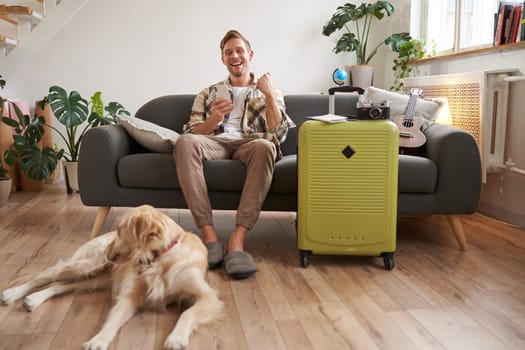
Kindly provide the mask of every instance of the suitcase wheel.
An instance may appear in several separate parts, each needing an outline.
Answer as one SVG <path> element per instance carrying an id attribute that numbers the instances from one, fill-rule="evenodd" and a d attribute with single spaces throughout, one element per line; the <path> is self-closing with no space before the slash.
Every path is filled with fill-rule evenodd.
<path id="1" fill-rule="evenodd" d="M 382 253 L 385 269 L 389 271 L 393 269 L 395 265 L 394 260 L 393 253 Z"/>
<path id="2" fill-rule="evenodd" d="M 304 250 L 300 250 L 299 253 L 301 267 L 305 268 L 309 266 L 310 254 L 312 252 Z"/>

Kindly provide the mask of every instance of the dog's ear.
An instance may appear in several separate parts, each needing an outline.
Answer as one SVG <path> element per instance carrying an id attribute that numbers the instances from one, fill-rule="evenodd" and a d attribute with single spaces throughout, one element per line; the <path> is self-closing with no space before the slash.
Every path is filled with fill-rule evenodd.
<path id="1" fill-rule="evenodd" d="M 118 227 L 119 235 L 125 234 L 124 230 L 129 230 L 132 225 L 132 224 L 134 217 L 134 213 L 133 211 L 129 211 L 123 215 L 120 219 L 118 223 Z"/>
<path id="2" fill-rule="evenodd" d="M 114 241 L 110 243 L 106 249 L 105 254 L 106 258 L 110 261 L 116 261 L 121 257 L 129 254 L 130 244 L 130 238 L 132 239 L 134 232 L 133 217 L 130 212 L 128 212 L 120 218 L 117 226 L 117 230 L 116 237 Z"/>
<path id="3" fill-rule="evenodd" d="M 136 240 L 145 244 L 150 240 L 158 238 L 159 235 L 156 229 L 157 224 L 149 213 L 147 213 L 142 215 L 138 215 L 134 217 L 130 225 L 130 229 Z"/>
<path id="4" fill-rule="evenodd" d="M 118 225 L 118 234 L 121 238 L 126 237 L 132 237 L 136 240 L 140 240 L 139 236 L 142 230 L 143 222 L 143 217 L 137 214 L 136 209 L 125 214 L 121 219 Z"/>

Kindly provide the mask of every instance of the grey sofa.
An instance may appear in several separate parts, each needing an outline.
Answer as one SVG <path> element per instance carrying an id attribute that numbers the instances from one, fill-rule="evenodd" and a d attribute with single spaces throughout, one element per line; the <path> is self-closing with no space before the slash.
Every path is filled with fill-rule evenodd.
<path id="1" fill-rule="evenodd" d="M 81 200 L 85 205 L 100 207 L 92 231 L 92 236 L 97 235 L 111 207 L 131 207 L 147 203 L 160 208 L 186 208 L 185 200 L 177 179 L 176 168 L 172 155 L 149 152 L 141 146 L 119 125 L 110 125 L 90 129 L 85 135 L 79 156 L 79 183 Z M 481 184 L 481 164 L 477 145 L 473 137 L 467 132 L 448 126 L 433 124 L 424 131 L 427 138 L 423 156 L 399 155 L 398 214 L 441 214 L 447 216 L 461 249 L 466 251 L 467 245 L 459 215 L 473 213 L 477 208 Z M 297 125 L 289 134 L 282 146 L 283 158 L 277 162 L 271 187 L 262 210 L 275 211 L 297 211 L 297 175 L 296 158 L 298 129 L 307 116 L 326 114 L 328 110 L 328 96 L 320 94 L 285 95 L 287 112 Z M 205 172 L 211 202 L 214 209 L 233 210 L 237 208 L 245 175 L 245 168 L 240 162 L 231 160 L 206 161 Z M 170 95 L 154 99 L 146 103 L 137 111 L 136 116 L 179 132 L 189 116 L 194 95 Z M 354 114 L 357 95 L 341 94 L 335 97 L 335 114 Z"/>

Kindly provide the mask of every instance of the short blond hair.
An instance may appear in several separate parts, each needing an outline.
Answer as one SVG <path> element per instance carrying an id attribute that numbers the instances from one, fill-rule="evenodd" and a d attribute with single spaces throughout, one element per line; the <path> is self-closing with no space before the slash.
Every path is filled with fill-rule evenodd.
<path id="1" fill-rule="evenodd" d="M 224 48 L 226 44 L 229 40 L 236 39 L 241 39 L 245 44 L 248 50 L 251 50 L 251 45 L 249 41 L 239 32 L 236 30 L 229 30 L 224 36 L 221 41 L 220 43 L 221 55 Z"/>

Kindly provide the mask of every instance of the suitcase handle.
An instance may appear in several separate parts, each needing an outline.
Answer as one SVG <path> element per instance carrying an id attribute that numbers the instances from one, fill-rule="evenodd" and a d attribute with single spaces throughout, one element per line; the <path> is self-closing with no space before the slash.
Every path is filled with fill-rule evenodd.
<path id="1" fill-rule="evenodd" d="M 359 95 L 363 95 L 364 91 L 364 89 L 360 87 L 346 86 L 338 86 L 340 87 L 335 87 L 329 88 L 328 92 L 329 94 L 329 114 L 334 114 L 335 112 L 335 93 L 338 92 L 345 92 L 347 93 L 352 92 L 356 92 L 357 91 Z"/>
<path id="2" fill-rule="evenodd" d="M 339 86 L 337 87 L 333 87 L 328 89 L 328 93 L 329 95 L 333 95 L 337 92 L 344 92 L 348 93 L 351 92 L 355 92 L 357 91 L 361 96 L 364 92 L 364 89 L 360 87 L 346 86 Z"/>

